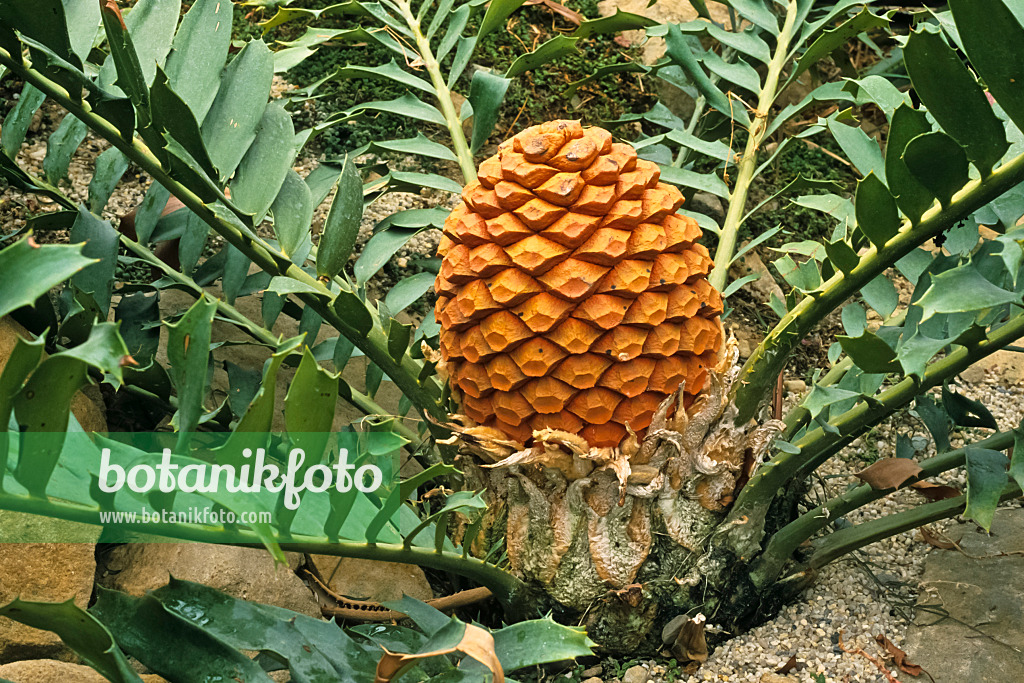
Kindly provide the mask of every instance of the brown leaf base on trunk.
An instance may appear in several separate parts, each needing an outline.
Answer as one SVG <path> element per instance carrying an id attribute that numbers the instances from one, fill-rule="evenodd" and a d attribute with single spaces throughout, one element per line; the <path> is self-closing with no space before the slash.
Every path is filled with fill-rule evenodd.
<path id="1" fill-rule="evenodd" d="M 589 635 L 608 651 L 633 651 L 646 640 L 656 622 L 704 605 L 722 587 L 719 578 L 728 574 L 725 558 L 714 551 L 713 539 L 734 497 L 755 470 L 782 424 L 774 420 L 738 427 L 734 423 L 734 409 L 727 401 L 729 388 L 738 373 L 736 343 L 731 339 L 717 368 L 711 373 L 708 387 L 687 411 L 680 402 L 681 390 L 662 402 L 642 443 L 632 433 L 619 448 L 591 448 L 580 436 L 552 430 L 537 430 L 533 436 L 535 445 L 526 449 L 485 427 L 469 425 L 459 428 L 453 440 L 462 447 L 461 463 L 470 488 L 485 488 L 491 503 L 488 514 L 495 531 L 505 530 L 508 556 L 512 571 L 554 601 L 553 609 L 587 626 Z"/>

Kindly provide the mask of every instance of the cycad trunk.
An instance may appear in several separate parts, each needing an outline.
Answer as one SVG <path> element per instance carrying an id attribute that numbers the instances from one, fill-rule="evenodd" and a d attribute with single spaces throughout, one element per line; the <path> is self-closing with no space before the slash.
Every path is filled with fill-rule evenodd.
<path id="1" fill-rule="evenodd" d="M 674 396 L 661 406 L 644 441 L 614 449 L 588 449 L 571 435 L 551 431 L 541 443 L 494 462 L 493 444 L 484 447 L 467 433 L 463 441 L 486 462 L 468 468 L 471 487 L 485 487 L 491 497 L 494 524 L 505 530 L 510 569 L 552 601 L 550 607 L 585 624 L 591 637 L 609 651 L 632 651 L 645 642 L 655 625 L 681 613 L 703 611 L 719 623 L 736 624 L 749 621 L 761 602 L 744 574 L 744 559 L 732 556 L 720 540 L 730 502 L 759 464 L 780 423 L 772 420 L 740 429 L 733 424 L 734 411 L 728 403 L 728 388 L 737 370 L 735 345 L 731 343 L 718 369 L 710 376 L 710 387 L 687 412 L 680 408 L 670 417 Z"/>

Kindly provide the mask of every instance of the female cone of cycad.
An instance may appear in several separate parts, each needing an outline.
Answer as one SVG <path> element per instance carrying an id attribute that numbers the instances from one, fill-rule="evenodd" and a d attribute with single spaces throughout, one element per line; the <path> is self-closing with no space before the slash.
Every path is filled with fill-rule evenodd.
<path id="1" fill-rule="evenodd" d="M 610 132 L 596 127 L 584 129 L 577 121 L 554 121 L 530 128 L 501 144 L 498 153 L 481 164 L 477 179 L 464 189 L 461 202 L 447 218 L 438 252 L 444 258 L 436 284 L 436 317 L 441 326 L 440 348 L 465 415 L 477 423 L 496 428 L 515 441 L 528 444 L 535 429 L 551 428 L 581 435 L 593 447 L 616 447 L 627 434 L 626 425 L 642 436 L 659 404 L 684 382 L 687 404 L 703 387 L 722 343 L 721 298 L 705 278 L 712 264 L 707 249 L 695 241 L 702 235 L 694 219 L 675 214 L 685 200 L 676 188 L 661 182 L 657 164 L 639 159 L 631 145 L 613 142 Z"/>

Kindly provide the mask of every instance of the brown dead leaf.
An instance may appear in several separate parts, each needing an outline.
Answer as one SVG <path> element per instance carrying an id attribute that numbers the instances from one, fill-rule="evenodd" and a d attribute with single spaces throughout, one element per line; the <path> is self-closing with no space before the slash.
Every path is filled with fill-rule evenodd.
<path id="1" fill-rule="evenodd" d="M 672 640 L 669 649 L 672 655 L 681 663 L 690 663 L 694 672 L 708 657 L 708 648 L 705 636 L 705 625 L 706 619 L 703 614 L 698 614 L 694 618 L 683 621 L 677 633 Z"/>
<path id="2" fill-rule="evenodd" d="M 495 652 L 493 636 L 486 630 L 467 623 L 462 640 L 453 647 L 425 653 L 414 654 L 394 653 L 383 647 L 384 653 L 378 663 L 374 683 L 388 683 L 408 664 L 418 660 L 450 654 L 456 651 L 460 651 L 487 667 L 493 675 L 493 683 L 505 683 L 502 667 Z"/>
<path id="3" fill-rule="evenodd" d="M 957 497 L 961 495 L 961 491 L 951 486 L 941 485 L 925 481 L 918 481 L 910 485 L 918 493 L 927 499 L 933 502 Z"/>
<path id="4" fill-rule="evenodd" d="M 844 631 L 839 631 L 837 645 L 842 651 L 847 653 L 862 656 L 874 665 L 882 675 L 887 683 L 900 683 L 879 659 L 865 652 L 862 648 L 856 647 L 848 648 L 844 643 L 842 637 Z"/>
<path id="5" fill-rule="evenodd" d="M 880 460 L 854 475 L 875 490 L 885 490 L 898 488 L 910 479 L 917 477 L 922 470 L 916 462 L 907 458 L 898 458 L 894 457 Z"/>
<path id="6" fill-rule="evenodd" d="M 523 5 L 543 5 L 556 14 L 558 14 L 571 23 L 579 27 L 584 17 L 579 13 L 553 0 L 527 0 Z"/>
<path id="7" fill-rule="evenodd" d="M 936 548 L 949 550 L 957 548 L 957 544 L 937 534 L 928 527 L 924 526 L 918 529 L 923 541 Z"/>
<path id="8" fill-rule="evenodd" d="M 924 672 L 929 678 L 933 678 L 921 666 L 910 662 L 907 653 L 894 644 L 883 634 L 877 634 L 875 637 L 876 642 L 887 652 L 892 659 L 895 665 L 903 672 L 915 677 L 919 676 Z"/>
<path id="9" fill-rule="evenodd" d="M 780 667 L 774 673 L 784 675 L 796 670 L 803 668 L 797 661 L 796 655 L 794 654 Z"/>

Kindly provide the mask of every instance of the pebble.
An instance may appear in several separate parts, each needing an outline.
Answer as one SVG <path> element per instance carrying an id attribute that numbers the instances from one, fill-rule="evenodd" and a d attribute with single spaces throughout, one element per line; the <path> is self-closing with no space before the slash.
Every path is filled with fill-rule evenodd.
<path id="1" fill-rule="evenodd" d="M 621 683 L 646 683 L 649 679 L 649 672 L 647 668 L 641 665 L 637 665 L 629 668 L 624 674 Z"/>

